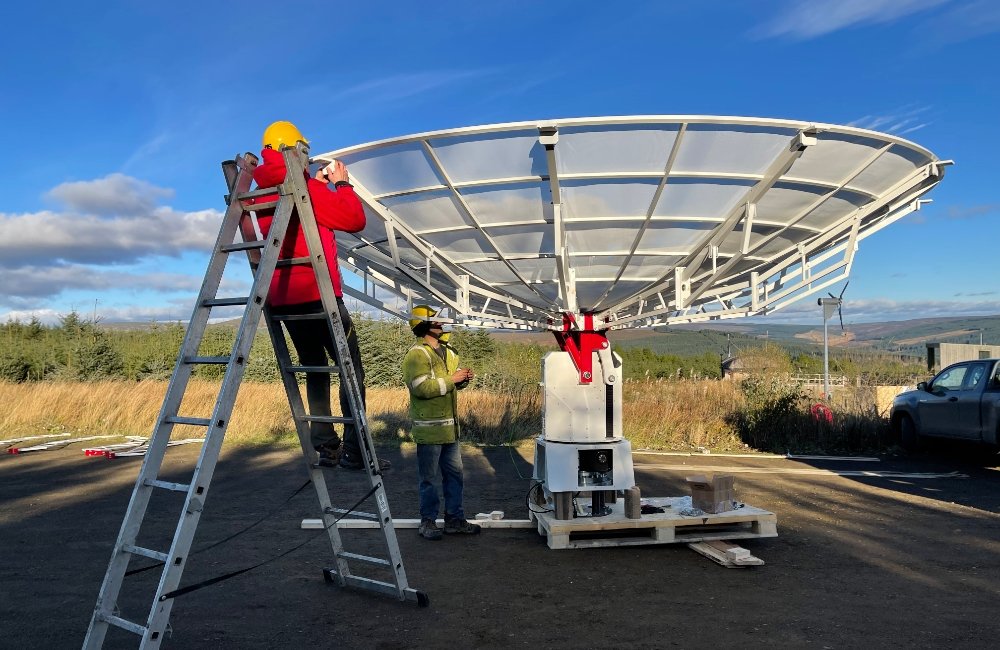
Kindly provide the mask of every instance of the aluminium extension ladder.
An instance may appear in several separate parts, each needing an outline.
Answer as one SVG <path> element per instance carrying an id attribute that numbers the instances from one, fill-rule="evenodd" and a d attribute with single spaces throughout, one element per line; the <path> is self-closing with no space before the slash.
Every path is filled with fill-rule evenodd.
<path id="1" fill-rule="evenodd" d="M 265 317 L 312 482 L 316 489 L 337 566 L 323 571 L 328 581 L 391 595 L 426 606 L 429 601 L 427 595 L 408 586 L 382 478 L 363 407 L 359 383 L 351 359 L 304 176 L 309 152 L 301 142 L 296 148 L 283 148 L 287 173 L 285 181 L 276 188 L 249 189 L 258 160 L 252 153 L 222 164 L 228 186 L 227 209 L 157 422 L 102 584 L 83 648 L 101 648 L 111 625 L 141 636 L 140 649 L 158 648 L 165 635 L 173 602 L 170 592 L 177 590 L 187 561 L 261 314 Z M 338 514 L 346 511 L 333 508 L 322 470 L 314 463 L 317 456 L 310 443 L 309 422 L 354 423 L 378 513 L 369 517 L 379 520 L 389 560 L 345 552 L 336 523 Z M 271 316 L 265 300 L 277 265 L 310 264 L 315 272 L 325 313 L 302 316 Z M 335 344 L 336 366 L 313 367 L 293 366 L 280 321 L 305 318 L 327 319 Z M 137 623 L 123 617 L 116 606 L 130 560 L 137 556 L 162 562 L 161 576 L 145 623 Z M 295 374 L 309 371 L 336 374 L 347 384 L 351 413 L 342 417 L 306 415 Z M 186 494 L 169 550 L 161 551 L 135 545 L 154 489 Z M 158 477 L 173 427 L 179 424 L 206 427 L 204 443 L 189 484 L 167 482 Z M 201 364 L 225 365 L 225 372 L 211 418 L 186 417 L 178 412 L 194 368 Z M 245 309 L 229 356 L 198 356 L 212 307 L 240 306 Z M 246 251 L 254 276 L 249 297 L 217 297 L 229 253 Z M 306 237 L 311 257 L 278 261 L 280 247 L 290 222 L 296 213 Z M 233 243 L 244 219 L 253 220 L 254 232 L 261 232 L 252 213 L 275 209 L 267 238 Z M 391 583 L 352 574 L 348 561 L 380 567 L 394 575 Z M 279 199 L 264 203 L 259 199 L 277 194 Z"/>

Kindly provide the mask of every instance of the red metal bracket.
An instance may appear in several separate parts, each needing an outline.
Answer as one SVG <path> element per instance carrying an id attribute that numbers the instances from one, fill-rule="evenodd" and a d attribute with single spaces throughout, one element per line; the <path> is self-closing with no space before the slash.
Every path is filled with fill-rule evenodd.
<path id="1" fill-rule="evenodd" d="M 606 349 L 609 345 L 608 337 L 594 329 L 593 314 L 587 313 L 583 315 L 583 329 L 573 329 L 576 319 L 573 314 L 563 313 L 563 329 L 559 331 L 553 331 L 559 346 L 562 351 L 568 352 L 580 375 L 581 384 L 590 384 L 593 380 L 593 352 L 602 349 Z"/>

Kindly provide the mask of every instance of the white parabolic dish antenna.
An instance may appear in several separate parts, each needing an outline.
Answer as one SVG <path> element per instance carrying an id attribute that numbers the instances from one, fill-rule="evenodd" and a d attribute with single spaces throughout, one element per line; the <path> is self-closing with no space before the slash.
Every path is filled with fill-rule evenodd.
<path id="1" fill-rule="evenodd" d="M 319 160 L 344 160 L 369 218 L 362 233 L 337 235 L 341 264 L 365 279 L 364 290 L 346 288 L 349 294 L 393 313 L 404 314 L 407 304 L 426 302 L 448 306 L 457 321 L 472 325 L 561 330 L 566 316 L 586 315 L 594 330 L 713 320 L 769 313 L 847 277 L 860 241 L 921 206 L 920 198 L 941 180 L 946 164 L 925 148 L 897 137 L 856 128 L 786 120 L 698 116 L 628 116 L 511 123 L 424 133 L 355 146 L 315 156 Z"/>

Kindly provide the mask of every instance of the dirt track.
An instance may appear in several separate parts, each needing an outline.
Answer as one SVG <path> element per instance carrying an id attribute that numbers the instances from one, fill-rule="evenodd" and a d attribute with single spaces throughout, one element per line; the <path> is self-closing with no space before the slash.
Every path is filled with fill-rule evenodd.
<path id="1" fill-rule="evenodd" d="M 681 545 L 555 551 L 533 530 L 486 530 L 480 537 L 423 541 L 411 530 L 398 531 L 410 583 L 431 596 L 428 609 L 339 588 L 323 581 L 320 568 L 329 565 L 329 545 L 322 539 L 249 573 L 177 599 L 172 615 L 173 633 L 163 648 L 429 647 L 688 648 L 765 646 L 832 648 L 911 647 L 991 647 L 1000 633 L 1000 470 L 968 461 L 966 453 L 939 449 L 938 458 L 874 463 L 636 455 L 636 478 L 645 496 L 670 496 L 684 494 L 684 476 L 700 467 L 761 468 L 779 472 L 736 473 L 739 498 L 777 514 L 779 538 L 743 542 L 766 566 L 739 570 L 722 568 Z M 74 449 L 0 457 L 0 648 L 79 648 L 140 462 L 91 459 Z M 282 504 L 304 481 L 300 456 L 291 452 L 262 452 L 242 448 L 224 450 L 194 548 L 219 540 L 276 508 L 275 516 L 226 544 L 189 559 L 184 585 L 275 557 L 318 532 L 299 530 L 300 519 L 318 516 L 311 489 Z M 476 450 L 465 450 L 467 513 L 503 509 L 509 518 L 524 518 L 530 463 L 504 449 Z M 399 518 L 417 517 L 413 449 L 382 451 L 395 465 L 386 478 L 393 515 Z M 969 478 L 844 477 L 831 473 L 794 473 L 818 468 L 855 471 L 958 472 Z M 363 493 L 362 476 L 334 469 L 329 475 L 339 505 L 348 505 Z M 191 465 L 198 451 L 190 446 L 169 450 L 167 467 L 176 470 Z M 126 594 L 119 601 L 127 618 L 144 619 L 143 608 Z M 135 636 L 111 634 L 106 647 L 136 647 Z M 149 587 L 159 574 L 151 570 L 126 584 Z"/>

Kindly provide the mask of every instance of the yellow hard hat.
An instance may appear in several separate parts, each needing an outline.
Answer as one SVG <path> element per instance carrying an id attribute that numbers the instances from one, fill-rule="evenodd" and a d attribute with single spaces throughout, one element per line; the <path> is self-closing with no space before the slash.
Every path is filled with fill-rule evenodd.
<path id="1" fill-rule="evenodd" d="M 418 305 L 412 308 L 411 317 L 409 323 L 411 330 L 417 328 L 422 323 L 427 322 L 429 318 L 435 316 L 437 312 L 428 305 Z"/>
<path id="2" fill-rule="evenodd" d="M 262 140 L 262 148 L 269 148 L 280 151 L 282 146 L 293 147 L 300 141 L 309 143 L 296 126 L 290 122 L 286 121 L 276 121 L 269 125 L 265 130 Z"/>

